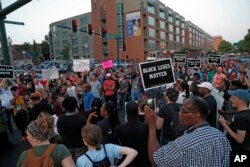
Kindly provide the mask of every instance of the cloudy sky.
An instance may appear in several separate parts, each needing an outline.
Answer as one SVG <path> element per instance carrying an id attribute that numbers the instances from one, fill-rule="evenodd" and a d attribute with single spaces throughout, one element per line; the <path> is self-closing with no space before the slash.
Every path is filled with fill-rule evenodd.
<path id="1" fill-rule="evenodd" d="M 247 34 L 247 30 L 250 29 L 250 13 L 249 8 L 250 4 L 250 0 L 160 0 L 181 15 L 185 17 L 186 20 L 189 20 L 207 32 L 212 35 L 222 35 L 224 39 L 230 42 L 237 42 L 242 39 Z M 81 14 L 91 11 L 91 0 L 31 0 L 33 1 L 19 9 L 8 15 L 6 20 L 24 22 L 25 26 L 6 24 L 7 36 L 11 37 L 13 44 L 21 44 L 25 42 L 30 42 L 31 44 L 34 38 L 38 42 L 42 41 L 49 30 L 49 24 L 53 22 Z M 3 8 L 15 2 L 17 0 L 0 0 Z"/>

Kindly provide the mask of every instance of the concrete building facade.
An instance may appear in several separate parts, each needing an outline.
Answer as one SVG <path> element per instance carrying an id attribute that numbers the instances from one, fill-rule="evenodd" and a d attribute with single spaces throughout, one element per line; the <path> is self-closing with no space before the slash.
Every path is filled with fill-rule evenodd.
<path id="1" fill-rule="evenodd" d="M 66 46 L 69 45 L 70 49 L 69 54 L 70 52 L 70 59 L 88 58 L 92 58 L 94 57 L 93 50 L 93 41 L 92 36 L 89 36 L 88 31 L 88 24 L 91 24 L 92 20 L 91 13 L 87 13 L 85 14 L 79 15 L 52 23 L 49 25 L 50 29 L 49 38 L 50 36 L 50 51 L 51 59 L 61 60 L 62 55 L 61 53 L 65 45 Z M 76 20 L 77 21 L 78 31 L 74 33 L 73 31 L 72 33 L 72 20 Z"/>

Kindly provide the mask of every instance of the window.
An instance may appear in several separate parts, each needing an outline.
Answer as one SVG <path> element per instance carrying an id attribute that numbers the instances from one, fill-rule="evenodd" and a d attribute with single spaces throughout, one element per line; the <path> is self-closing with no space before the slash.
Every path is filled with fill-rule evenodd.
<path id="1" fill-rule="evenodd" d="M 82 42 L 83 44 L 88 43 L 88 36 L 83 36 L 82 38 Z"/>
<path id="2" fill-rule="evenodd" d="M 185 28 L 185 23 L 183 21 L 181 24 L 182 29 L 183 28 Z"/>
<path id="3" fill-rule="evenodd" d="M 155 30 L 151 28 L 149 28 L 149 37 L 155 37 Z"/>
<path id="4" fill-rule="evenodd" d="M 160 34 L 160 38 L 165 40 L 165 32 L 162 32 L 161 30 Z"/>
<path id="5" fill-rule="evenodd" d="M 72 39 L 72 45 L 78 45 L 78 40 L 79 39 L 76 38 Z"/>
<path id="6" fill-rule="evenodd" d="M 176 29 L 176 34 L 180 34 L 180 30 L 177 26 Z"/>
<path id="7" fill-rule="evenodd" d="M 149 16 L 148 17 L 148 21 L 149 25 L 155 26 L 155 19 L 153 17 Z"/>
<path id="8" fill-rule="evenodd" d="M 155 7 L 153 6 L 148 5 L 148 12 L 154 14 L 155 14 Z"/>
<path id="9" fill-rule="evenodd" d="M 169 32 L 173 32 L 173 25 L 169 24 Z"/>
<path id="10" fill-rule="evenodd" d="M 65 31 L 63 32 L 62 33 L 62 38 L 67 38 L 68 37 L 68 33 L 69 32 Z"/>
<path id="11" fill-rule="evenodd" d="M 180 37 L 178 36 L 176 36 L 176 42 L 180 43 L 178 42 L 180 42 Z"/>
<path id="12" fill-rule="evenodd" d="M 59 47 L 59 41 L 55 41 L 54 43 L 54 47 Z"/>
<path id="13" fill-rule="evenodd" d="M 81 25 L 87 25 L 88 23 L 88 19 L 89 18 L 85 17 L 80 19 Z"/>
<path id="14" fill-rule="evenodd" d="M 172 23 L 173 23 L 173 18 L 170 14 L 168 17 L 168 21 Z"/>
<path id="15" fill-rule="evenodd" d="M 161 11 L 159 11 L 159 17 L 165 19 L 165 13 Z"/>
<path id="16" fill-rule="evenodd" d="M 169 34 L 169 41 L 173 41 L 173 34 Z"/>
<path id="17" fill-rule="evenodd" d="M 160 28 L 165 30 L 165 25 L 166 27 L 165 22 L 161 21 L 160 21 Z"/>
<path id="18" fill-rule="evenodd" d="M 72 52 L 74 53 L 72 54 L 78 54 L 79 53 L 78 48 L 73 48 Z"/>
<path id="19" fill-rule="evenodd" d="M 185 36 L 185 30 L 182 30 L 182 36 Z"/>
<path id="20" fill-rule="evenodd" d="M 56 55 L 60 55 L 61 53 L 59 49 L 56 49 L 55 52 Z"/>
<path id="21" fill-rule="evenodd" d="M 149 40 L 149 48 L 155 48 L 156 44 L 157 43 L 153 40 Z"/>
<path id="22" fill-rule="evenodd" d="M 66 46 L 68 44 L 68 40 L 63 40 L 62 44 L 63 42 L 63 46 Z"/>
<path id="23" fill-rule="evenodd" d="M 176 18 L 175 24 L 179 26 L 180 24 L 180 22 L 178 18 Z"/>
<path id="24" fill-rule="evenodd" d="M 182 42 L 184 45 L 185 41 L 185 38 L 183 36 L 182 38 Z"/>

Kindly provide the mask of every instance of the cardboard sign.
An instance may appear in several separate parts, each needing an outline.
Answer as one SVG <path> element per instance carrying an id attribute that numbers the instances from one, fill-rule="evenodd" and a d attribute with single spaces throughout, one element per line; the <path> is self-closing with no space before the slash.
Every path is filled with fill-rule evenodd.
<path id="1" fill-rule="evenodd" d="M 111 68 L 115 65 L 113 65 L 113 61 L 112 60 L 108 60 L 101 63 L 102 64 L 102 68 L 105 69 Z"/>
<path id="2" fill-rule="evenodd" d="M 8 78 L 12 79 L 14 76 L 14 67 L 13 66 L 9 66 L 1 65 L 0 68 L 0 78 Z"/>
<path id="3" fill-rule="evenodd" d="M 143 84 L 144 90 L 147 90 L 159 87 L 175 82 L 174 71 L 173 73 L 172 63 L 170 58 L 162 60 L 147 62 L 141 63 L 140 62 L 139 67 L 141 74 L 142 82 Z"/>
<path id="4" fill-rule="evenodd" d="M 58 79 L 59 77 L 59 73 L 57 68 L 54 68 L 50 69 L 42 69 L 42 78 L 43 80 Z"/>
<path id="5" fill-rule="evenodd" d="M 90 71 L 90 60 L 88 59 L 75 59 L 77 60 L 73 60 L 73 71 L 76 72 Z"/>
<path id="6" fill-rule="evenodd" d="M 186 64 L 186 55 L 184 54 L 174 54 L 174 62 L 180 64 Z"/>
<path id="7" fill-rule="evenodd" d="M 200 67 L 201 61 L 202 60 L 196 59 L 190 59 L 187 61 L 187 65 L 189 68 L 196 67 Z"/>
<path id="8" fill-rule="evenodd" d="M 209 63 L 212 64 L 221 64 L 221 56 L 219 55 L 209 55 L 208 60 Z"/>

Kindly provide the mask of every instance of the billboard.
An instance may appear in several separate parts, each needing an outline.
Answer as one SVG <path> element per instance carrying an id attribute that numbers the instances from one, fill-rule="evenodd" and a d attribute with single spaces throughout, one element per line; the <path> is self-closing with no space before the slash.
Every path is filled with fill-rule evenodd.
<path id="1" fill-rule="evenodd" d="M 140 11 L 135 12 L 126 14 L 126 18 L 127 32 L 127 36 L 131 37 L 136 36 L 141 36 L 141 26 Z"/>
<path id="2" fill-rule="evenodd" d="M 145 90 L 147 90 L 163 86 L 164 85 L 170 84 L 176 81 L 175 80 L 172 64 L 170 57 L 169 59 L 166 59 L 155 61 L 140 63 L 139 66 L 141 74 L 142 81 L 144 89 Z"/>

